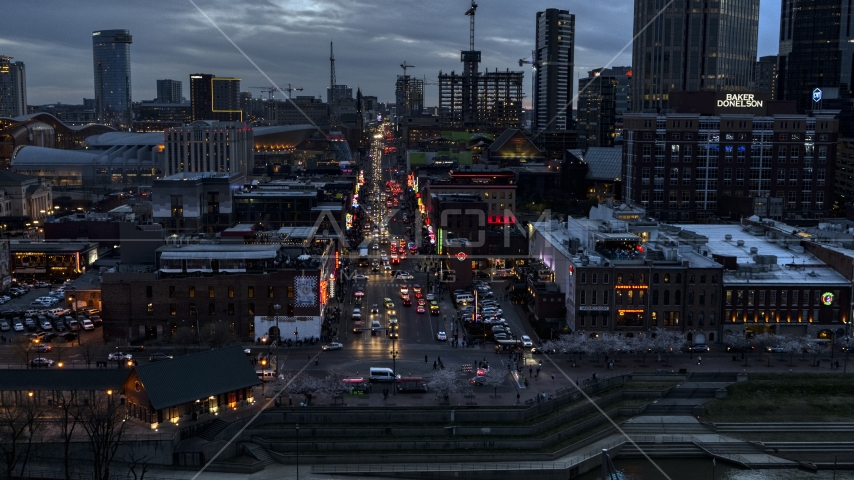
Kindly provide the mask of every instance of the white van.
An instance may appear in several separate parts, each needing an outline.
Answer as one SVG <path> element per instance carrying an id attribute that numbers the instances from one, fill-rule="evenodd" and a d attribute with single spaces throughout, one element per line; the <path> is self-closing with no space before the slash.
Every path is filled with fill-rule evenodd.
<path id="1" fill-rule="evenodd" d="M 395 375 L 392 369 L 386 368 L 371 367 L 369 373 L 369 377 L 372 382 L 391 382 L 395 381 Z"/>
<path id="2" fill-rule="evenodd" d="M 474 302 L 474 298 L 472 294 L 468 293 L 464 294 L 459 294 L 455 296 L 456 303 L 459 305 L 466 305 L 470 304 Z"/>
<path id="3" fill-rule="evenodd" d="M 257 373 L 258 378 L 264 382 L 268 382 L 276 380 L 277 377 L 272 369 L 266 370 L 256 370 L 256 375 Z"/>

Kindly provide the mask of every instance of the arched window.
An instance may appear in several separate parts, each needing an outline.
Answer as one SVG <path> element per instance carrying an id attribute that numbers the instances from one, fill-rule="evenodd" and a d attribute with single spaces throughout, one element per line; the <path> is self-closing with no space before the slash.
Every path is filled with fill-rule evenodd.
<path id="1" fill-rule="evenodd" d="M 646 284 L 645 275 L 646 274 L 642 273 L 640 275 L 640 280 L 639 284 L 644 285 Z"/>
<path id="2" fill-rule="evenodd" d="M 698 325 L 699 327 L 703 327 L 704 325 L 704 313 L 702 312 L 700 312 L 698 318 Z"/>
<path id="3" fill-rule="evenodd" d="M 668 290 L 664 290 L 663 299 L 663 305 L 669 305 L 670 303 L 670 291 Z"/>
<path id="4" fill-rule="evenodd" d="M 628 279 L 628 284 L 633 285 L 634 283 L 634 274 L 629 274 Z"/>
<path id="5" fill-rule="evenodd" d="M 681 273 L 677 273 L 675 277 L 675 283 L 680 284 L 682 283 L 682 275 Z"/>
<path id="6" fill-rule="evenodd" d="M 617 276 L 616 283 L 618 284 L 622 284 L 623 282 L 623 274 L 621 273 L 620 272 Z"/>
<path id="7" fill-rule="evenodd" d="M 681 290 L 675 290 L 674 295 L 674 305 L 678 306 L 681 305 Z"/>
<path id="8" fill-rule="evenodd" d="M 659 282 L 659 275 L 658 273 L 654 273 L 652 279 L 653 277 L 653 284 L 658 284 Z"/>
<path id="9" fill-rule="evenodd" d="M 584 305 L 586 302 L 586 292 L 583 290 L 582 289 L 579 293 L 579 303 L 580 305 Z"/>
<path id="10" fill-rule="evenodd" d="M 715 315 L 714 313 L 710 313 L 709 318 L 709 326 L 715 326 Z"/>
<path id="11" fill-rule="evenodd" d="M 652 305 L 658 305 L 659 298 L 659 294 L 658 290 L 654 290 L 653 292 L 652 299 Z"/>
<path id="12" fill-rule="evenodd" d="M 664 282 L 665 284 L 669 284 L 670 282 L 670 275 L 671 274 L 668 273 L 664 274 Z"/>
<path id="13" fill-rule="evenodd" d="M 693 326 L 693 312 L 689 312 L 687 318 L 687 326 L 689 326 L 689 327 Z"/>

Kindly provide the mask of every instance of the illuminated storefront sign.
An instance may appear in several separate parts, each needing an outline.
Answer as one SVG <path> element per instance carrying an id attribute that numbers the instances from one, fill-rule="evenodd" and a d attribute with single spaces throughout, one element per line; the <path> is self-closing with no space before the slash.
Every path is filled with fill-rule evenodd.
<path id="1" fill-rule="evenodd" d="M 614 289 L 648 289 L 648 286 L 644 285 L 618 285 L 614 287 L 616 288 Z"/>
<path id="2" fill-rule="evenodd" d="M 624 310 L 618 310 L 619 315 L 623 315 L 627 313 L 644 313 L 644 310 L 640 309 L 628 309 Z"/>
<path id="3" fill-rule="evenodd" d="M 821 298 L 822 302 L 825 306 L 829 306 L 832 305 L 834 298 L 834 294 L 830 292 L 826 292 L 821 295 Z"/>
<path id="4" fill-rule="evenodd" d="M 580 306 L 578 311 L 609 311 L 611 307 L 607 306 Z"/>

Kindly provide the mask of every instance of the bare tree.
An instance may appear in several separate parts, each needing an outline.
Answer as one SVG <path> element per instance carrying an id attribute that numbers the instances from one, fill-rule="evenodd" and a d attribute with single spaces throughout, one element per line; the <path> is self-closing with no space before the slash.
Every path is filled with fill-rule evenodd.
<path id="1" fill-rule="evenodd" d="M 91 363 L 94 361 L 97 351 L 95 345 L 91 343 L 88 343 L 81 345 L 79 350 L 84 360 L 87 365 L 87 367 L 91 367 Z"/>
<path id="2" fill-rule="evenodd" d="M 229 323 L 220 321 L 213 322 L 203 328 L 206 334 L 207 341 L 212 348 L 221 348 L 236 342 L 236 338 L 232 331 Z"/>
<path id="3" fill-rule="evenodd" d="M 125 456 L 125 461 L 128 467 L 129 473 L 133 476 L 134 480 L 144 480 L 145 475 L 151 466 L 152 457 L 148 455 L 135 453 L 132 451 Z"/>
<path id="4" fill-rule="evenodd" d="M 489 368 L 483 376 L 483 381 L 484 385 L 488 386 L 493 388 L 494 392 L 494 398 L 498 398 L 497 395 L 497 388 L 504 384 L 507 376 L 507 370 L 500 368 Z"/>
<path id="5" fill-rule="evenodd" d="M 25 365 L 29 367 L 30 356 L 33 351 L 33 346 L 31 341 L 29 337 L 25 336 L 20 336 L 15 338 L 13 345 L 14 350 L 16 354 L 20 359 L 24 361 Z"/>
<path id="6" fill-rule="evenodd" d="M 0 455 L 0 459 L 3 463 L 5 478 L 10 479 L 18 477 L 16 471 L 23 473 L 33 451 L 33 444 L 41 432 L 44 411 L 30 397 L 14 406 L 0 407 Z"/>
<path id="7" fill-rule="evenodd" d="M 196 343 L 197 338 L 195 332 L 188 327 L 178 327 L 172 336 L 172 340 L 176 346 L 180 346 L 183 350 L 185 355 L 187 354 L 190 346 Z"/>
<path id="8" fill-rule="evenodd" d="M 59 430 L 58 434 L 61 438 L 63 444 L 64 458 L 64 473 L 67 480 L 71 478 L 70 466 L 71 448 L 72 441 L 78 424 L 80 409 L 76 402 L 77 396 L 77 392 L 59 391 L 56 400 L 59 409 L 59 413 L 55 418 L 57 417 Z"/>
<path id="9" fill-rule="evenodd" d="M 106 392 L 97 392 L 88 398 L 88 402 L 81 406 L 79 423 L 87 435 L 93 459 L 93 480 L 109 480 L 111 476 L 111 468 L 122 439 L 126 425 L 127 411 L 117 392 L 110 391 Z"/>
<path id="10" fill-rule="evenodd" d="M 441 395 L 444 403 L 450 403 L 450 394 L 459 392 L 462 387 L 462 385 L 458 377 L 457 378 L 456 368 L 447 368 L 449 369 L 439 370 L 434 373 L 427 384 L 430 389 L 435 391 L 437 395 Z"/>
<path id="11" fill-rule="evenodd" d="M 67 345 L 65 341 L 62 337 L 57 337 L 52 343 L 52 350 L 55 356 L 57 364 L 61 362 L 63 354 Z"/>

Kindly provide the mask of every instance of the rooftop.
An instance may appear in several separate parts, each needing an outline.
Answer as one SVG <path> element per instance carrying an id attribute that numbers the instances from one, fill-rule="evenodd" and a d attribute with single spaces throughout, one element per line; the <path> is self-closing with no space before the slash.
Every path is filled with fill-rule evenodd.
<path id="1" fill-rule="evenodd" d="M 10 241 L 10 247 L 12 252 L 74 252 L 81 251 L 93 248 L 97 248 L 97 243 L 67 242 L 39 242 L 17 241 Z"/>
<path id="2" fill-rule="evenodd" d="M 0 369 L 0 390 L 9 391 L 69 391 L 73 390 L 82 391 L 96 391 L 119 390 L 130 373 L 125 369 L 57 369 Z"/>

